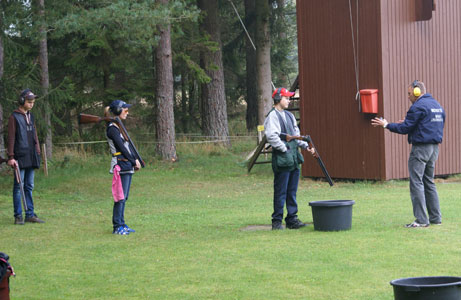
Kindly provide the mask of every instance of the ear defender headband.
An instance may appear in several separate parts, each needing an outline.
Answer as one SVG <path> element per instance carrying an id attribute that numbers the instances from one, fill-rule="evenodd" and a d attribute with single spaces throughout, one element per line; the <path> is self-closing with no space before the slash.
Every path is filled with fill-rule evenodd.
<path id="1" fill-rule="evenodd" d="M 281 101 L 281 92 L 282 88 L 278 88 L 276 93 L 273 99 L 275 104 L 276 103 L 277 103 Z"/>
<path id="2" fill-rule="evenodd" d="M 116 106 L 111 107 L 110 109 L 114 114 L 118 116 L 119 115 L 122 113 L 124 103 L 123 101 L 119 101 Z"/>
<path id="3" fill-rule="evenodd" d="M 418 87 L 419 80 L 415 80 L 412 84 L 413 91 L 413 95 L 417 97 L 421 96 L 421 90 L 419 86 Z"/>

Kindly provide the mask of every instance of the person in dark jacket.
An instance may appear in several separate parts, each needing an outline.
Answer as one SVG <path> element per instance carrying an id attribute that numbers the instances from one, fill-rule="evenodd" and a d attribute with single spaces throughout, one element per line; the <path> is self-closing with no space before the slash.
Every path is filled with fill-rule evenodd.
<path id="1" fill-rule="evenodd" d="M 34 204 L 32 194 L 34 187 L 34 170 L 40 167 L 40 150 L 36 128 L 34 121 L 34 117 L 30 112 L 34 105 L 36 96 L 30 89 L 26 89 L 21 92 L 18 102 L 19 106 L 11 115 L 8 122 L 8 146 L 7 150 L 8 156 L 8 165 L 14 168 L 18 166 L 20 170 L 20 175 L 24 186 L 25 200 L 27 205 L 27 209 L 25 213 L 25 222 L 40 223 L 44 223 L 44 221 L 38 218 L 34 211 Z M 24 225 L 24 220 L 22 216 L 21 195 L 20 186 L 14 176 L 13 199 L 15 224 Z"/>
<path id="2" fill-rule="evenodd" d="M 123 199 L 118 199 L 114 198 L 113 215 L 112 221 L 113 223 L 113 234 L 126 235 L 136 232 L 126 224 L 124 219 L 125 205 L 128 199 L 132 178 L 134 171 L 140 169 L 140 163 L 133 154 L 134 150 L 129 143 L 123 136 L 118 124 L 115 122 L 108 122 L 106 132 L 106 134 L 112 157 L 110 172 L 120 177 L 123 193 Z M 128 104 L 121 100 L 114 100 L 109 107 L 106 107 L 105 113 L 106 117 L 109 113 L 114 117 L 119 117 L 122 121 L 126 119 L 128 115 L 128 110 L 131 104 Z"/>
<path id="3" fill-rule="evenodd" d="M 441 225 L 442 218 L 437 190 L 434 181 L 434 176 L 435 164 L 438 158 L 439 150 L 439 144 L 442 142 L 445 119 L 445 112 L 441 105 L 430 94 L 426 93 L 426 88 L 423 82 L 416 80 L 408 87 L 408 97 L 412 104 L 404 120 L 397 123 L 388 123 L 385 119 L 379 118 L 375 118 L 371 121 L 373 126 L 380 126 L 396 133 L 408 135 L 408 143 L 412 145 L 408 163 L 410 178 L 410 191 L 415 221 L 405 226 L 409 228 L 422 227 L 427 227 L 431 224 Z M 426 209 L 429 216 L 429 218 L 426 213 Z"/>

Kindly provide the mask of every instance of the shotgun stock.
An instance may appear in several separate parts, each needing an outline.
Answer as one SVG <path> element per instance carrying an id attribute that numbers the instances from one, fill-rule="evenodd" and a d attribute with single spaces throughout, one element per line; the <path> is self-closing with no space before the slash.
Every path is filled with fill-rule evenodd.
<path id="1" fill-rule="evenodd" d="M 333 186 L 333 182 L 320 156 L 320 155 L 315 146 L 310 135 L 302 136 L 294 136 L 282 133 L 281 135 L 285 137 L 287 142 L 288 142 L 294 139 L 300 140 L 304 141 L 308 143 L 310 148 L 312 148 L 315 150 L 314 157 L 316 158 L 319 165 L 324 175 L 330 186 Z"/>
<path id="2" fill-rule="evenodd" d="M 1 164 L 8 161 L 8 159 L 3 159 L 5 158 L 0 157 L 0 164 Z"/>
<path id="3" fill-rule="evenodd" d="M 127 131 L 124 125 L 119 117 L 102 117 L 86 114 L 80 113 L 78 119 L 80 124 L 83 124 L 98 123 L 102 121 L 111 122 L 113 122 L 117 124 L 120 131 L 125 140 L 130 144 L 133 150 L 135 158 L 139 161 L 142 168 L 144 168 L 145 164 L 133 142 L 129 136 Z"/>
<path id="4" fill-rule="evenodd" d="M 111 122 L 109 121 L 114 121 L 114 118 L 108 117 L 101 117 L 93 115 L 86 114 L 80 113 L 78 119 L 79 123 L 81 124 L 98 123 L 102 121 Z"/>

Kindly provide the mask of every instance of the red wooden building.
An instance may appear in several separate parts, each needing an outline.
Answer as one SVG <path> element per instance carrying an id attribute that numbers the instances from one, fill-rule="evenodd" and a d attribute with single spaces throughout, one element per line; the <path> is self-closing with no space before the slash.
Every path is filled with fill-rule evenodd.
<path id="1" fill-rule="evenodd" d="M 411 104 L 407 97 L 407 86 L 416 79 L 425 82 L 427 89 L 445 108 L 447 116 L 443 141 L 436 169 L 436 175 L 461 174 L 461 1 L 455 0 L 297 0 L 300 105 L 301 127 L 302 134 L 311 134 L 332 178 L 357 179 L 375 179 L 386 180 L 408 177 L 407 163 L 410 150 L 406 135 L 399 135 L 370 125 L 370 121 L 375 115 L 385 117 L 390 123 L 403 119 Z M 378 114 L 367 114 L 359 111 L 359 103 L 356 99 L 356 92 L 361 89 L 378 89 Z M 322 177 L 321 171 L 313 159 L 306 159 L 303 169 L 303 176 Z"/>

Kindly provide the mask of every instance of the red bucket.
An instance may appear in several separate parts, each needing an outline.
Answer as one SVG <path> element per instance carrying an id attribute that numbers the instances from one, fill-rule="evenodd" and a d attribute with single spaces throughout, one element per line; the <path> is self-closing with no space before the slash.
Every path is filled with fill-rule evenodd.
<path id="1" fill-rule="evenodd" d="M 368 113 L 377 114 L 378 112 L 378 90 L 376 89 L 364 89 L 360 90 L 360 95 L 362 110 L 363 113 Z"/>

